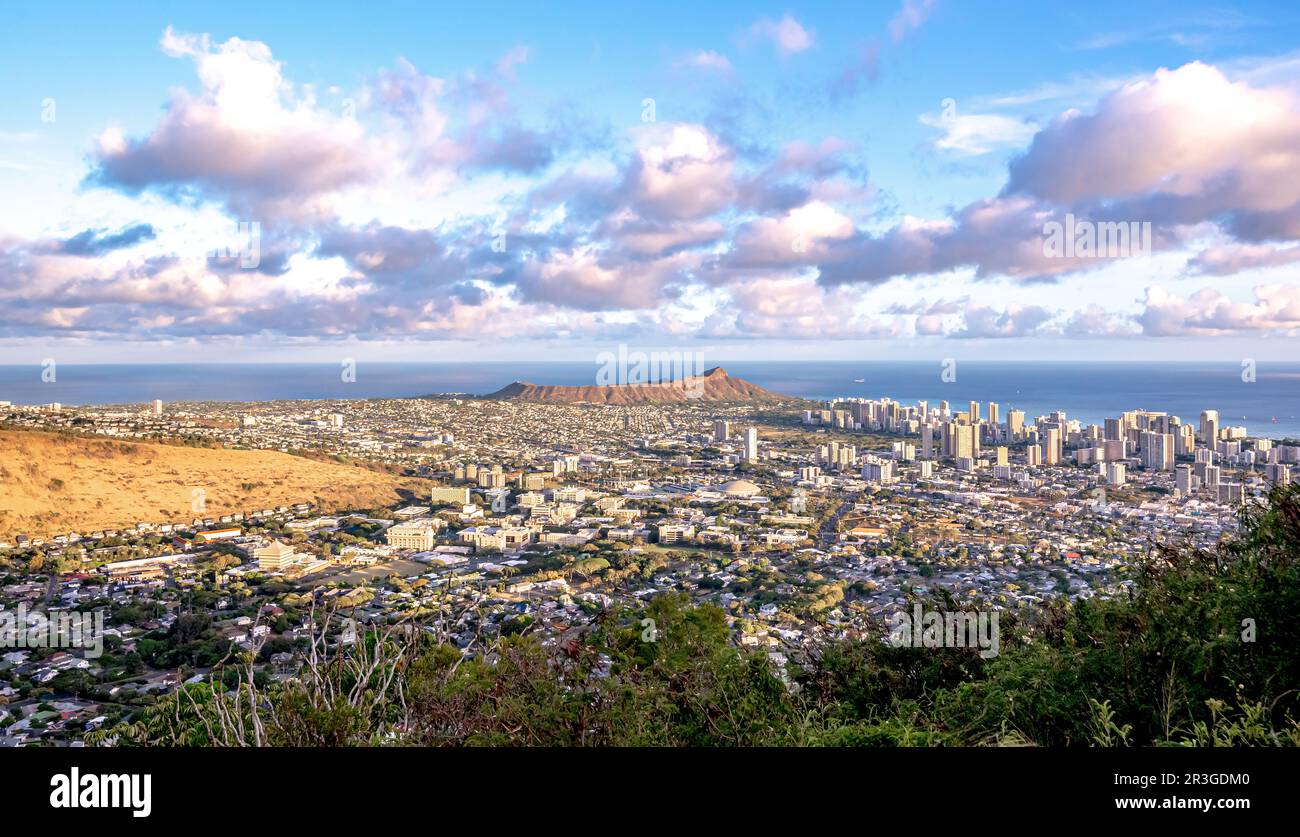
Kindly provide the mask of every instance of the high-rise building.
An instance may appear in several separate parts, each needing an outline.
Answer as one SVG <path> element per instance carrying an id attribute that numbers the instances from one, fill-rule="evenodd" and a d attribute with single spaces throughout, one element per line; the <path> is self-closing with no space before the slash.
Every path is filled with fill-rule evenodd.
<path id="1" fill-rule="evenodd" d="M 158 416 L 162 415 L 163 411 L 163 403 L 161 400 L 155 399 L 152 405 L 152 411 L 153 415 Z"/>
<path id="2" fill-rule="evenodd" d="M 744 449 L 744 459 L 748 462 L 757 462 L 759 457 L 758 448 L 758 433 L 757 428 L 751 426 L 746 431 Z"/>
<path id="3" fill-rule="evenodd" d="M 729 440 L 730 434 L 730 426 L 728 421 L 724 420 L 715 420 L 713 424 L 713 440 L 716 442 L 725 442 Z"/>
<path id="4" fill-rule="evenodd" d="M 1219 428 L 1219 415 L 1217 410 L 1206 410 L 1201 413 L 1199 439 L 1206 447 L 1213 448 L 1218 440 Z"/>
<path id="5" fill-rule="evenodd" d="M 868 456 L 862 467 L 861 476 L 865 481 L 877 484 L 887 484 L 894 481 L 893 470 L 893 463 L 888 460 L 883 460 L 873 456 Z"/>
<path id="6" fill-rule="evenodd" d="M 1174 449 L 1174 438 L 1172 434 L 1151 432 L 1147 431 L 1141 434 L 1141 460 L 1143 468 L 1147 470 L 1173 470 L 1175 460 Z"/>
<path id="7" fill-rule="evenodd" d="M 980 420 L 980 402 L 976 401 L 970 401 L 968 411 L 969 419 L 972 424 L 978 423 Z"/>
<path id="8" fill-rule="evenodd" d="M 1007 413 L 1007 429 L 1009 441 L 1017 441 L 1022 437 L 1024 426 L 1025 414 L 1023 410 L 1013 409 Z"/>
<path id="9" fill-rule="evenodd" d="M 1053 466 L 1060 464 L 1062 453 L 1062 440 L 1060 428 L 1054 427 L 1048 427 L 1044 432 L 1041 444 L 1042 450 L 1042 461 L 1044 465 Z"/>
<path id="10" fill-rule="evenodd" d="M 952 426 L 954 436 L 953 451 L 952 455 L 958 459 L 974 459 L 977 453 L 976 438 L 977 427 L 969 424 L 956 424 Z"/>
<path id="11" fill-rule="evenodd" d="M 1125 484 L 1126 478 L 1126 466 L 1121 462 L 1110 462 L 1103 465 L 1107 485 L 1116 486 L 1121 486 Z"/>

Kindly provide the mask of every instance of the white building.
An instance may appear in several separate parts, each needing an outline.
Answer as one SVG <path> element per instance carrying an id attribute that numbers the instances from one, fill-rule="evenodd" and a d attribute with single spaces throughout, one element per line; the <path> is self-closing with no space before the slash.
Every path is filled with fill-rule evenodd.
<path id="1" fill-rule="evenodd" d="M 445 525 L 445 521 L 440 518 L 419 518 L 390 527 L 385 534 L 388 545 L 402 549 L 411 549 L 419 551 L 428 551 L 434 548 L 438 531 Z"/>

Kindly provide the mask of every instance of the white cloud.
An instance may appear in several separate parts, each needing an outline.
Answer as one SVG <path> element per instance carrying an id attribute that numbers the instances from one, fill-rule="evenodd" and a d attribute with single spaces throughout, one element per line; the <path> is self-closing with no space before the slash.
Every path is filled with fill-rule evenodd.
<path id="1" fill-rule="evenodd" d="M 702 50 L 693 53 L 677 62 L 677 66 L 682 67 L 694 68 L 729 73 L 733 71 L 733 66 L 728 58 L 714 51 L 708 50 Z"/>
<path id="2" fill-rule="evenodd" d="M 1195 335 L 1200 336 L 1217 336 L 1241 332 L 1261 333 L 1279 332 L 1294 336 L 1300 333 L 1300 286 L 1276 284 L 1255 286 L 1253 303 L 1236 301 L 1215 289 L 1205 287 L 1185 298 L 1169 292 L 1157 285 L 1147 287 L 1144 302 L 1145 308 L 1139 319 L 1146 335 L 1160 337 Z"/>
<path id="3" fill-rule="evenodd" d="M 941 111 L 937 114 L 928 113 L 920 115 L 919 122 L 944 133 L 932 143 L 936 148 L 967 156 L 981 155 L 999 148 L 1013 148 L 1022 147 L 1030 141 L 1036 132 L 1036 126 L 1023 120 L 996 114 L 962 114 Z"/>
<path id="4" fill-rule="evenodd" d="M 815 34 L 813 30 L 806 28 L 788 13 L 777 22 L 767 18 L 761 19 L 752 24 L 749 31 L 752 36 L 770 41 L 780 55 L 787 56 L 803 52 L 811 48 L 814 44 Z"/>
<path id="5" fill-rule="evenodd" d="M 900 41 L 910 32 L 919 28 L 929 15 L 935 0 L 904 0 L 903 4 L 891 19 L 888 25 L 889 32 L 894 41 Z"/>

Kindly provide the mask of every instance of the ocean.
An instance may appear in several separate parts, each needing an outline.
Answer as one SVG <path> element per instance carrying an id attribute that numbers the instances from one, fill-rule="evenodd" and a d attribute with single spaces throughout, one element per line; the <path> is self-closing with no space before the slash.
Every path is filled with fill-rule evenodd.
<path id="1" fill-rule="evenodd" d="M 1205 362 L 957 362 L 954 381 L 944 382 L 939 362 L 830 362 L 740 361 L 708 363 L 723 366 L 729 373 L 780 393 L 815 399 L 888 396 L 908 404 L 927 398 L 933 406 L 943 399 L 960 409 L 970 400 L 999 402 L 1003 417 L 1010 408 L 1024 409 L 1029 419 L 1057 410 L 1092 424 L 1130 409 L 1161 410 L 1195 423 L 1203 409 L 1218 409 L 1224 426 L 1245 425 L 1253 434 L 1277 438 L 1300 438 L 1300 363 L 1259 363 L 1254 382 L 1244 382 L 1240 364 Z M 410 397 L 443 393 L 488 394 L 516 380 L 557 385 L 595 385 L 598 366 L 590 362 L 362 363 L 356 365 L 355 381 L 345 383 L 338 364 L 59 364 L 53 381 L 44 382 L 40 365 L 0 365 L 0 401 L 27 404 L 101 405 L 193 401 L 236 401 Z"/>

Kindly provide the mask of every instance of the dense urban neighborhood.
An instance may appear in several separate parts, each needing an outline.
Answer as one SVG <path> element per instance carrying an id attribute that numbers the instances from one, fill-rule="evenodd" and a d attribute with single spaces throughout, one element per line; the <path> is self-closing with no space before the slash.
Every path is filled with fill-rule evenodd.
<path id="1" fill-rule="evenodd" d="M 1193 423 L 1162 413 L 1130 410 L 1096 426 L 1059 413 L 1035 417 L 991 403 L 899 403 L 888 398 L 764 403 L 562 404 L 439 395 L 428 398 L 246 403 L 201 402 L 93 407 L 0 405 L 5 428 L 237 450 L 260 449 L 362 464 L 418 480 L 419 493 L 388 508 L 324 509 L 305 501 L 214 514 L 231 485 L 193 485 L 192 514 L 182 519 L 134 521 L 99 531 L 18 533 L 2 538 L 0 603 L 7 614 L 93 614 L 99 644 L 36 642 L 11 629 L 0 657 L 0 740 L 7 745 L 81 745 L 86 734 L 128 719 L 184 683 L 203 679 L 234 652 L 253 652 L 261 678 L 293 678 L 313 637 L 324 630 L 331 644 L 356 642 L 358 625 L 436 625 L 468 658 L 489 638 L 529 632 L 554 645 L 615 607 L 636 607 L 670 591 L 723 608 L 734 644 L 765 652 L 777 672 L 796 662 L 810 642 L 876 633 L 916 595 L 939 591 L 978 608 L 1015 611 L 1057 597 L 1110 598 L 1134 583 L 1130 569 L 1157 542 L 1209 548 L 1236 526 L 1239 508 L 1300 469 L 1300 446 L 1224 426 L 1209 408 Z"/>

